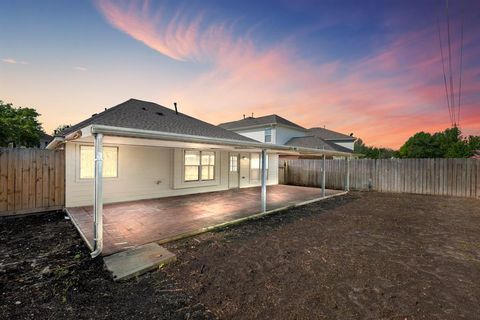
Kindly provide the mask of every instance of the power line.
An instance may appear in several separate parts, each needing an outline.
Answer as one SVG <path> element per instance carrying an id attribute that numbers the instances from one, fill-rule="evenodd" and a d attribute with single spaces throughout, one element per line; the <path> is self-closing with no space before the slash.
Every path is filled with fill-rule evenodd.
<path id="1" fill-rule="evenodd" d="M 458 113 L 457 120 L 459 126 L 460 124 L 460 113 L 461 103 L 462 83 L 462 77 L 463 57 L 463 47 L 464 27 L 464 11 L 463 4 L 462 2 L 461 16 L 462 14 L 461 23 L 461 38 L 460 55 L 460 59 L 459 82 L 458 103 Z"/>
<path id="2" fill-rule="evenodd" d="M 450 105 L 450 101 L 446 76 L 445 65 L 443 50 L 442 40 L 441 35 L 441 31 L 440 26 L 439 19 L 437 16 L 437 24 L 439 37 L 439 41 L 441 54 L 442 65 L 444 81 L 446 98 L 447 102 L 447 106 L 449 114 L 450 121 L 453 127 L 452 113 Z"/>
<path id="3" fill-rule="evenodd" d="M 446 0 L 446 7 L 447 29 L 448 48 L 449 54 L 449 72 L 450 88 L 451 108 L 453 112 L 453 120 L 455 126 L 456 124 L 455 103 L 454 88 L 453 83 L 452 62 L 451 46 L 450 33 L 450 20 L 448 6 L 448 0 Z"/>

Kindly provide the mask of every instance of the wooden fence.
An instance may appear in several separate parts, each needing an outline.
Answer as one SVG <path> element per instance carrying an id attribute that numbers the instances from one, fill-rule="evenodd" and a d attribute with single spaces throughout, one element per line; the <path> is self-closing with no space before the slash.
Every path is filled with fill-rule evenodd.
<path id="1" fill-rule="evenodd" d="M 64 152 L 39 149 L 12 149 L 0 148 L 0 216 L 22 214 L 52 210 L 57 210 L 63 208 L 65 201 L 65 171 Z"/>
<path id="2" fill-rule="evenodd" d="M 384 192 L 410 193 L 480 198 L 480 160 L 476 159 L 357 159 L 349 161 L 350 172 L 349 177 L 351 190 L 372 190 Z M 279 174 L 280 183 L 306 186 L 321 187 L 322 172 L 321 174 L 322 160 L 299 159 L 301 160 L 286 160 L 280 163 L 281 167 Z M 326 160 L 326 188 L 337 189 L 345 189 L 346 171 L 345 160 Z"/>

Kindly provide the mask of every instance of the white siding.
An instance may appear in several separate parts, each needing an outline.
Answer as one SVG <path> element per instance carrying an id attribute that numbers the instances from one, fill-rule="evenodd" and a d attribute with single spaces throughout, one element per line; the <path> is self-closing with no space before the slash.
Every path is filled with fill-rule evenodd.
<path id="1" fill-rule="evenodd" d="M 259 127 L 261 128 L 257 128 L 242 130 L 233 130 L 237 133 L 260 142 L 265 142 L 265 128 L 269 128 L 267 127 Z M 276 128 L 272 127 L 272 139 L 271 143 L 274 144 L 276 143 L 276 133 L 275 135 Z"/>
<path id="2" fill-rule="evenodd" d="M 224 190 L 228 189 L 228 151 L 216 151 L 216 165 L 215 180 L 201 183 L 184 183 L 183 178 L 183 149 L 144 146 L 118 145 L 118 178 L 104 178 L 104 203 L 110 203 L 196 193 Z M 65 147 L 66 166 L 66 207 L 93 205 L 93 179 L 85 180 L 79 179 L 79 143 L 68 142 Z M 240 187 L 258 186 L 261 182 L 249 181 L 249 153 L 240 155 L 246 158 L 240 160 L 240 175 L 247 178 L 241 179 Z M 272 154 L 269 157 L 269 177 L 268 184 L 278 184 L 278 155 Z"/>
<path id="3" fill-rule="evenodd" d="M 302 130 L 297 130 L 281 126 L 277 126 L 276 129 L 276 144 L 281 145 L 283 145 L 292 138 L 297 137 L 301 137 L 305 136 L 305 132 Z"/>
<path id="4" fill-rule="evenodd" d="M 272 141 L 271 143 L 279 145 L 283 145 L 292 138 L 297 137 L 301 137 L 305 136 L 305 132 L 302 130 L 298 130 L 278 125 L 279 126 L 272 127 Z M 263 127 L 243 130 L 233 130 L 237 133 L 250 138 L 261 142 L 265 142 L 265 129 L 269 127 L 267 126 Z"/>
<path id="5" fill-rule="evenodd" d="M 335 144 L 349 149 L 353 151 L 354 149 L 354 142 L 346 142 L 330 141 L 334 143 L 335 143 Z"/>

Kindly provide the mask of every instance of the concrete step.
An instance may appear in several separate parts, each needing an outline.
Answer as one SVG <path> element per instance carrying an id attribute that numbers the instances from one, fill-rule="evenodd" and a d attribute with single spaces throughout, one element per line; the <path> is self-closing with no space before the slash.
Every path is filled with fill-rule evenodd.
<path id="1" fill-rule="evenodd" d="M 140 275 L 176 260 L 176 255 L 156 243 L 150 243 L 148 244 L 142 245 L 126 251 L 121 252 L 105 257 L 104 258 L 104 262 L 107 268 L 112 274 L 115 281 L 126 280 Z"/>

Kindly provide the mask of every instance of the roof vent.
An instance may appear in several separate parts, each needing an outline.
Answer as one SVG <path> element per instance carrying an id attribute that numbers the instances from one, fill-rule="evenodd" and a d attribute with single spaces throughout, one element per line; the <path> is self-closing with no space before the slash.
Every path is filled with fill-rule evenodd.
<path id="1" fill-rule="evenodd" d="M 156 112 L 157 115 L 161 116 L 165 115 L 161 112 Z"/>
<path id="2" fill-rule="evenodd" d="M 91 115 L 93 116 L 92 117 L 96 116 L 98 114 L 96 113 Z"/>
<path id="3" fill-rule="evenodd" d="M 148 110 L 144 107 L 142 107 L 142 110 L 146 111 Z"/>
<path id="4" fill-rule="evenodd" d="M 175 113 L 178 115 L 177 103 L 175 101 L 174 103 Z"/>

